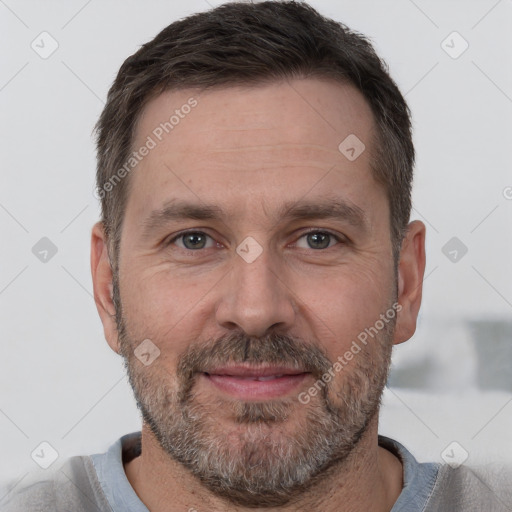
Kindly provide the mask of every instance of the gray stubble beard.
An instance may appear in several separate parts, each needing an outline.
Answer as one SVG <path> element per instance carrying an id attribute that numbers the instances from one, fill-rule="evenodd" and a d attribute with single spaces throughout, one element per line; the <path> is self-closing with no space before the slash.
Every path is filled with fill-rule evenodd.
<path id="1" fill-rule="evenodd" d="M 333 365 L 319 347 L 288 336 L 273 334 L 257 339 L 235 334 L 190 347 L 180 358 L 176 375 L 172 375 L 156 361 L 147 368 L 134 357 L 133 350 L 138 343 L 128 335 L 125 320 L 121 314 L 116 314 L 121 352 L 138 407 L 145 423 L 165 453 L 185 467 L 207 490 L 235 505 L 247 507 L 278 507 L 291 503 L 335 471 L 341 479 L 340 471 L 378 413 L 383 390 L 386 383 L 391 359 L 392 343 L 396 319 L 388 323 L 373 341 L 377 346 L 370 350 L 366 347 L 344 368 L 338 390 L 334 389 L 334 380 L 322 387 L 317 397 L 306 405 L 300 403 L 296 396 L 262 402 L 227 401 L 219 397 L 204 404 L 194 387 L 201 369 L 229 362 L 280 363 L 306 369 L 319 379 Z M 236 428 L 224 428 L 214 415 L 217 410 L 225 411 L 228 406 Z M 288 420 L 307 406 L 306 414 L 298 418 L 291 430 Z"/>

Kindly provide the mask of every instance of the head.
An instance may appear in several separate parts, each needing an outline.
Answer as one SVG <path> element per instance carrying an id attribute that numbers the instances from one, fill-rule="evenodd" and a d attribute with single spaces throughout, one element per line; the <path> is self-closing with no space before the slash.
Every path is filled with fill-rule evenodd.
<path id="1" fill-rule="evenodd" d="M 421 283 L 424 270 L 424 225 L 409 222 L 414 155 L 408 107 L 368 40 L 298 2 L 264 2 L 256 4 L 230 3 L 171 24 L 124 62 L 111 88 L 97 127 L 98 162 L 97 189 L 102 205 L 102 220 L 93 228 L 92 263 L 95 298 L 109 344 L 123 356 L 144 422 L 165 453 L 180 463 L 212 491 L 239 505 L 282 505 L 348 459 L 376 421 L 393 345 L 412 336 L 421 300 Z M 260 368 L 276 365 L 296 371 L 279 393 L 241 397 L 215 381 L 216 370 L 234 364 Z"/>

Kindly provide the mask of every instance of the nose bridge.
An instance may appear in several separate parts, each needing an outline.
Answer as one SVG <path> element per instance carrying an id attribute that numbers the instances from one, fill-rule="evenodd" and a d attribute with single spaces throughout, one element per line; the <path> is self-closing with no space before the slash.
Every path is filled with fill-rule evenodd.
<path id="1" fill-rule="evenodd" d="M 237 247 L 237 253 L 234 258 L 232 271 L 223 288 L 220 303 L 217 309 L 217 322 L 225 327 L 231 328 L 235 326 L 244 330 L 250 336 L 263 336 L 271 328 L 289 328 L 294 322 L 295 313 L 292 297 L 278 272 L 279 264 L 269 250 L 248 237 Z"/>
<path id="2" fill-rule="evenodd" d="M 277 288 L 277 282 L 276 271 L 271 267 L 272 263 L 272 258 L 268 249 L 265 250 L 261 249 L 261 253 L 258 255 L 255 248 L 249 248 L 248 255 L 250 259 L 245 259 L 240 256 L 236 262 L 234 272 L 236 275 L 236 281 L 240 284 L 237 287 L 237 293 L 239 297 L 250 302 L 266 298 L 275 298 L 275 288 Z M 239 252 L 243 251 L 244 247 L 239 247 Z M 246 245 L 245 250 L 248 250 Z"/>

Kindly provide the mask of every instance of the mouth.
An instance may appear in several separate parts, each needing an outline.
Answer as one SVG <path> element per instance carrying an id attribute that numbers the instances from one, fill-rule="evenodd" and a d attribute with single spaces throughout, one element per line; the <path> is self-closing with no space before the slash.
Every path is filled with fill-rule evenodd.
<path id="1" fill-rule="evenodd" d="M 300 369 L 278 366 L 267 366 L 257 367 L 245 365 L 238 365 L 215 368 L 201 374 L 208 384 L 221 391 L 239 399 L 248 400 L 264 400 L 283 396 L 295 391 L 310 373 Z"/>

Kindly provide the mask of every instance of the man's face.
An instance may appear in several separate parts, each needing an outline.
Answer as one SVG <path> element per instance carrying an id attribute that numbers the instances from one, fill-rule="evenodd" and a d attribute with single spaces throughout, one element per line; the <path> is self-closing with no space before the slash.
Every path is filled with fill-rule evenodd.
<path id="1" fill-rule="evenodd" d="M 377 323 L 396 301 L 397 286 L 390 237 L 389 208 L 384 188 L 375 181 L 370 170 L 372 118 L 369 106 L 353 87 L 320 80 L 307 79 L 248 88 L 228 88 L 199 93 L 192 91 L 167 92 L 149 102 L 139 123 L 133 147 L 140 148 L 151 138 L 157 143 L 130 174 L 130 191 L 123 224 L 116 292 L 123 311 L 119 338 L 137 400 L 147 423 L 163 449 L 192 472 L 213 491 L 240 504 L 279 505 L 349 454 L 376 413 L 388 369 L 395 319 Z M 133 352 L 147 338 L 159 349 L 160 355 L 146 367 Z M 337 146 L 353 133 L 367 147 L 354 161 L 351 149 L 342 153 Z M 156 129 L 179 109 L 179 120 L 168 134 Z M 365 345 L 357 336 L 373 327 Z M 192 109 L 182 108 L 192 98 L 198 102 Z M 330 368 L 332 379 L 317 384 Z M 335 205 L 332 217 L 319 211 Z M 204 216 L 191 213 L 191 209 L 203 209 Z M 343 355 L 352 350 L 354 356 L 349 360 Z M 263 380 L 255 380 L 258 369 Z"/>

